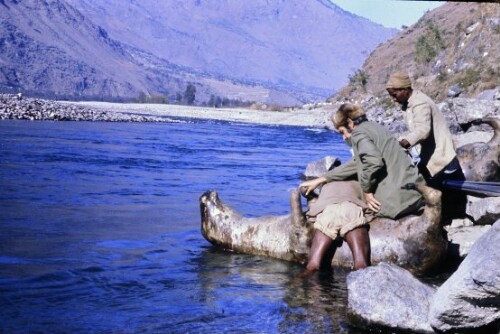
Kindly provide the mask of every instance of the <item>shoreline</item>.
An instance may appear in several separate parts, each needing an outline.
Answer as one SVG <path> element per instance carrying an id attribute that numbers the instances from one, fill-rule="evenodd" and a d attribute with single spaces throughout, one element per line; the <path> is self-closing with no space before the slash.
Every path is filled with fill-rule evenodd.
<path id="1" fill-rule="evenodd" d="M 224 121 L 256 124 L 293 126 L 323 128 L 328 127 L 329 110 L 321 108 L 311 110 L 301 109 L 290 111 L 268 111 L 256 110 L 245 108 L 218 108 L 163 104 L 121 103 L 90 101 L 73 102 L 65 101 L 58 101 L 59 103 L 73 105 L 103 112 L 110 112 L 124 115 L 144 117 L 150 116 L 155 118 L 172 117 L 198 119 L 206 119 Z"/>
<path id="2" fill-rule="evenodd" d="M 25 120 L 72 121 L 117 122 L 134 122 L 179 123 L 198 119 L 275 126 L 291 126 L 332 130 L 333 126 L 330 119 L 332 113 L 339 104 L 328 104 L 306 105 L 299 109 L 280 111 L 259 110 L 247 108 L 219 108 L 165 104 L 122 103 L 94 101 L 59 101 L 24 97 L 20 94 L 0 94 L 0 120 Z M 446 117 L 453 135 L 456 147 L 475 142 L 488 142 L 493 135 L 492 129 L 474 128 L 465 133 L 459 128 L 459 124 L 487 116 L 497 116 L 497 112 L 500 102 L 455 98 L 440 104 Z M 395 136 L 405 131 L 402 112 L 396 109 L 388 110 L 375 106 L 367 106 L 367 114 L 371 120 L 383 125 Z"/>
<path id="3" fill-rule="evenodd" d="M 52 100 L 24 97 L 20 94 L 0 94 L 0 120 L 26 120 L 75 121 L 126 122 L 142 122 L 175 123 L 181 122 L 191 119 L 224 121 L 229 122 L 278 126 L 292 126 L 330 129 L 330 115 L 332 111 L 332 106 L 323 104 L 294 110 L 278 111 L 259 110 L 247 108 L 220 108 L 164 104 L 122 103 L 94 101 L 72 101 Z"/>

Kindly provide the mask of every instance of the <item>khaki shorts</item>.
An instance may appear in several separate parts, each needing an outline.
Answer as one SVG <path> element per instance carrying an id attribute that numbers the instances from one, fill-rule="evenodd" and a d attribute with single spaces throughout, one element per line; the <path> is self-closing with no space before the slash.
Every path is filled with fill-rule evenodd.
<path id="1" fill-rule="evenodd" d="M 344 238 L 345 234 L 358 227 L 367 225 L 367 223 L 361 207 L 351 202 L 342 202 L 340 203 L 328 205 L 321 213 L 317 215 L 314 227 L 315 228 L 334 240 L 340 235 L 340 237 Z"/>

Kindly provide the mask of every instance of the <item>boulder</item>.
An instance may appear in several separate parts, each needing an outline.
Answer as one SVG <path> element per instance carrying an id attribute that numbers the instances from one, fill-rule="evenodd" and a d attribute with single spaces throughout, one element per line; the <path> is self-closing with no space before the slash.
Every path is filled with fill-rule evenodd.
<path id="1" fill-rule="evenodd" d="M 500 217 L 500 197 L 488 197 L 480 199 L 469 196 L 469 200 L 466 208 L 466 212 L 473 220 L 475 225 L 490 225 L 497 221 Z"/>
<path id="2" fill-rule="evenodd" d="M 490 89 L 483 91 L 482 92 L 478 94 L 477 99 L 482 100 L 496 100 L 496 98 L 495 98 L 500 92 L 500 88 L 496 88 L 494 89 Z"/>
<path id="3" fill-rule="evenodd" d="M 463 91 L 463 89 L 458 85 L 453 85 L 448 89 L 447 96 L 450 97 L 458 97 Z"/>
<path id="4" fill-rule="evenodd" d="M 340 165 L 341 163 L 340 159 L 336 157 L 331 156 L 327 156 L 319 160 L 312 162 L 307 165 L 304 174 L 304 178 L 309 179 L 319 177 L 328 171 Z"/>
<path id="5" fill-rule="evenodd" d="M 428 312 L 430 303 L 435 292 L 434 288 L 419 281 L 410 272 L 395 265 L 385 263 L 381 263 L 375 266 L 352 272 L 347 276 L 348 298 L 348 318 L 355 325 L 372 329 L 376 327 L 394 330 L 405 330 L 420 333 L 434 333 L 428 321 Z"/>
<path id="6" fill-rule="evenodd" d="M 488 132 L 482 131 L 474 131 L 470 130 L 465 133 L 461 134 L 458 134 L 453 137 L 453 141 L 456 148 L 469 144 L 474 143 L 481 142 L 485 143 L 490 141 L 493 135 L 493 131 Z"/>
<path id="7" fill-rule="evenodd" d="M 498 221 L 482 236 L 475 242 L 469 253 L 457 270 L 436 292 L 431 301 L 429 313 L 429 320 L 432 327 L 439 331 L 454 331 L 480 328 L 500 320 L 500 221 Z"/>
<path id="8" fill-rule="evenodd" d="M 480 119 L 484 118 L 488 116 L 497 116 L 500 112 L 500 101 L 494 101 L 482 100 L 463 98 L 450 98 L 445 101 L 446 107 L 445 106 L 446 112 L 452 114 L 458 123 L 459 124 L 464 124 L 476 119 Z"/>
<path id="9" fill-rule="evenodd" d="M 489 230 L 491 226 L 487 225 L 485 226 L 463 226 L 459 227 L 447 226 L 445 228 L 447 232 L 447 237 L 449 241 L 448 250 L 448 254 L 450 259 L 465 258 L 469 252 L 474 243 L 484 234 Z"/>

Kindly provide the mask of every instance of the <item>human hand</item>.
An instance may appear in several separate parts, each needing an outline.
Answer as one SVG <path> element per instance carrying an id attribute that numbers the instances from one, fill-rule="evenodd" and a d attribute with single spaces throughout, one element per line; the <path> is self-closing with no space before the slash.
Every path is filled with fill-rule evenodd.
<path id="1" fill-rule="evenodd" d="M 327 181 L 324 177 L 320 177 L 315 179 L 302 182 L 299 186 L 299 189 L 301 193 L 305 196 L 307 196 L 319 186 Z"/>
<path id="2" fill-rule="evenodd" d="M 411 145 L 410 144 L 407 140 L 403 138 L 404 139 L 399 140 L 399 142 L 400 146 L 401 146 L 406 149 L 410 148 Z"/>
<path id="3" fill-rule="evenodd" d="M 369 209 L 376 213 L 380 211 L 381 205 L 381 203 L 374 197 L 373 193 L 364 193 L 366 203 L 367 203 Z"/>

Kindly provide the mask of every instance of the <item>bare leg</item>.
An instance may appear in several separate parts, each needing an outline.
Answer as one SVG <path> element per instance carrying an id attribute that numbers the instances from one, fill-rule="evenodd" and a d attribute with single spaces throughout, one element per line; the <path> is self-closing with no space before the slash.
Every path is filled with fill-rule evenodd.
<path id="1" fill-rule="evenodd" d="M 371 265 L 371 252 L 370 241 L 367 227 L 361 226 L 345 234 L 344 238 L 349 246 L 353 255 L 354 267 L 355 270 L 365 268 Z"/>
<path id="2" fill-rule="evenodd" d="M 313 272 L 317 270 L 331 267 L 331 262 L 335 252 L 336 248 L 332 239 L 320 231 L 315 229 L 315 233 L 312 242 L 311 248 L 309 254 L 308 262 L 306 267 L 307 271 Z"/>

